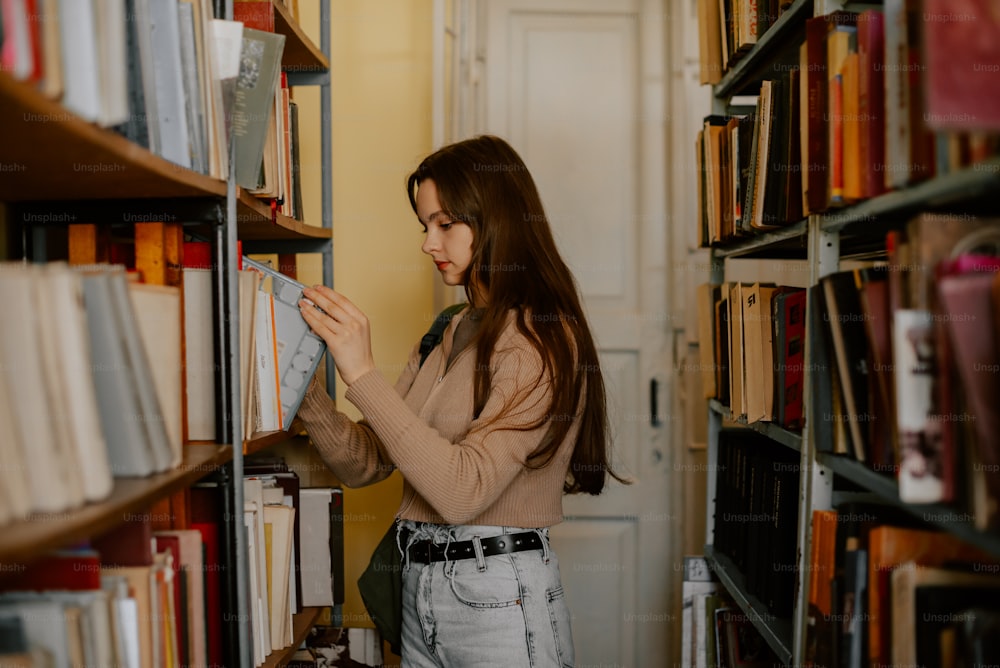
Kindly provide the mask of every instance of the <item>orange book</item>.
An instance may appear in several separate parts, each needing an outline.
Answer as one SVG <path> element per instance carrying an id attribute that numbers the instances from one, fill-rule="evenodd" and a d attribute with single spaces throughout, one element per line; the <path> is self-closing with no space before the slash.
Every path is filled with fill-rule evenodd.
<path id="1" fill-rule="evenodd" d="M 828 645 L 830 634 L 828 627 L 832 612 L 832 600 L 831 583 L 835 569 L 837 521 L 837 510 L 813 510 L 812 535 L 809 568 L 808 616 L 805 665 L 827 665 L 832 655 L 831 649 Z"/>
<path id="2" fill-rule="evenodd" d="M 855 52 L 846 57 L 842 70 L 842 105 L 843 117 L 842 121 L 843 143 L 843 197 L 845 202 L 852 202 L 861 199 L 863 195 L 862 178 L 862 166 L 860 158 L 860 139 L 859 76 L 859 55 Z"/>

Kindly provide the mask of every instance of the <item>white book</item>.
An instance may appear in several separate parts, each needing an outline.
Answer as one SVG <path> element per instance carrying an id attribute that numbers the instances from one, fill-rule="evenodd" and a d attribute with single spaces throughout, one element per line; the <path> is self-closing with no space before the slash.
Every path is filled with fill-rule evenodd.
<path id="1" fill-rule="evenodd" d="M 147 112 L 150 116 L 150 122 L 158 126 L 160 140 L 159 154 L 164 158 L 186 168 L 191 168 L 191 158 L 189 148 L 189 130 L 185 105 L 182 65 L 180 51 L 180 36 L 176 0 L 150 0 L 149 11 L 151 43 L 154 55 L 153 64 L 156 104 L 151 110 L 147 104 Z"/>
<path id="2" fill-rule="evenodd" d="M 167 471 L 171 466 L 173 454 L 163 414 L 157 394 L 157 390 L 148 355 L 139 331 L 136 312 L 129 293 L 128 280 L 123 270 L 110 273 L 110 284 L 111 292 L 117 311 L 129 367 L 132 373 L 139 407 L 139 412 L 132 415 L 132 419 L 137 420 L 145 431 L 153 457 L 155 472 Z"/>
<path id="3" fill-rule="evenodd" d="M 64 92 L 61 102 L 68 109 L 88 121 L 97 121 L 101 116 L 102 108 L 98 50 L 94 0 L 59 0 L 59 18 L 64 86 Z"/>
<path id="4" fill-rule="evenodd" d="M 8 382 L 4 374 L 0 373 L 0 424 L 9 426 L 3 439 L 0 439 L 0 462 L 4 462 L 0 469 L 0 492 L 3 496 L 4 515 L 0 520 L 0 524 L 24 519 L 31 510 L 31 498 L 29 482 L 25 469 L 26 461 L 14 411 L 14 403 L 8 389 Z M 0 353 L 0 360 L 4 359 Z"/>
<path id="5" fill-rule="evenodd" d="M 249 502 L 244 505 L 243 525 L 245 530 L 248 555 L 249 588 L 248 595 L 251 611 L 251 628 L 253 639 L 253 657 L 255 666 L 259 666 L 270 651 L 269 647 L 265 647 L 262 629 L 260 594 L 261 581 L 258 564 L 257 535 L 257 524 L 258 504 Z"/>
<path id="6" fill-rule="evenodd" d="M 48 305 L 52 312 L 62 314 L 58 321 L 44 323 L 41 329 L 43 349 L 49 352 L 44 357 L 48 371 L 49 394 L 53 405 L 63 407 L 52 416 L 52 422 L 71 468 L 72 478 L 78 480 L 81 496 L 88 501 L 97 501 L 105 498 L 111 493 L 113 482 L 106 441 L 98 408 L 86 312 L 84 308 L 82 275 L 63 262 L 41 265 L 40 277 L 36 282 L 39 303 Z"/>
<path id="7" fill-rule="evenodd" d="M 53 426 L 42 358 L 40 330 L 43 315 L 49 318 L 49 312 L 39 309 L 35 297 L 36 267 L 7 262 L 0 266 L 0 303 L 19 317 L 0 318 L 0 373 L 6 381 L 14 423 L 11 430 L 22 447 L 23 470 L 16 472 L 27 480 L 32 512 L 59 512 L 68 509 L 72 504 L 66 469 L 73 464 L 59 457 Z"/>
<path id="8" fill-rule="evenodd" d="M 207 173 L 207 155 L 205 149 L 204 115 L 202 109 L 200 80 L 198 74 L 197 51 L 194 23 L 194 7 L 191 3 L 179 2 L 177 6 L 180 48 L 185 107 L 189 133 L 189 150 L 191 157 L 191 168 L 200 173 Z"/>
<path id="9" fill-rule="evenodd" d="M 280 430 L 282 424 L 278 377 L 273 298 L 270 293 L 262 290 L 257 293 L 257 307 L 255 317 L 255 341 L 257 393 L 259 397 L 257 431 L 262 432 Z"/>
<path id="10" fill-rule="evenodd" d="M 11 599 L 9 594 L 0 595 L 0 615 L 18 617 L 22 620 L 24 633 L 30 647 L 45 650 L 51 657 L 53 666 L 70 666 L 69 636 L 67 630 L 67 617 L 64 605 L 57 601 L 41 599 L 31 600 Z"/>
<path id="11" fill-rule="evenodd" d="M 216 441 L 215 389 L 215 362 L 213 326 L 214 314 L 211 270 L 205 269 L 184 268 L 183 273 L 183 312 L 185 353 L 184 366 L 186 395 L 185 402 L 187 413 L 187 440 L 198 441 Z"/>
<path id="12" fill-rule="evenodd" d="M 893 342 L 893 356 L 896 397 L 896 414 L 900 452 L 898 483 L 900 500 L 909 503 L 928 503 L 940 501 L 943 493 L 943 480 L 929 469 L 920 445 L 926 430 L 934 428 L 930 421 L 933 409 L 933 388 L 935 380 L 933 365 L 933 317 L 929 311 L 914 309 L 900 309 L 894 313 Z"/>
<path id="13" fill-rule="evenodd" d="M 156 464 L 146 431 L 136 418 L 141 412 L 135 378 L 129 366 L 125 338 L 119 323 L 119 311 L 115 304 L 111 289 L 111 274 L 103 271 L 84 274 L 83 285 L 98 407 L 108 447 L 109 460 L 114 476 L 148 476 L 157 470 Z"/>
<path id="14" fill-rule="evenodd" d="M 113 628 L 114 648 L 114 658 L 111 664 L 123 668 L 139 668 L 139 642 L 137 622 L 136 618 L 137 608 L 135 599 L 130 597 L 128 582 L 124 576 L 101 573 L 101 586 L 108 594 L 111 623 Z"/>
<path id="15" fill-rule="evenodd" d="M 266 533 L 263 511 L 264 505 L 262 479 L 254 477 L 244 479 L 244 500 L 247 505 L 252 505 L 254 512 L 254 543 L 256 547 L 252 552 L 258 569 L 252 573 L 257 579 L 261 586 L 259 599 L 262 603 L 259 614 L 262 627 L 261 632 L 261 640 L 265 656 L 273 650 L 270 634 L 270 620 L 268 612 L 266 583 L 268 583 L 267 564 Z"/>
<path id="16" fill-rule="evenodd" d="M 178 287 L 146 284 L 130 282 L 128 288 L 139 332 L 149 365 L 170 448 L 169 468 L 175 468 L 181 464 L 183 455 L 182 391 L 182 336 L 181 291 Z"/>
<path id="17" fill-rule="evenodd" d="M 229 153 L 232 140 L 230 118 L 234 102 L 237 78 L 239 74 L 243 31 L 243 22 L 212 19 L 210 26 L 210 51 L 212 82 L 212 102 L 216 141 L 218 167 L 221 171 L 220 178 L 229 178 Z"/>
<path id="18" fill-rule="evenodd" d="M 211 31 L 212 11 L 209 0 L 179 0 L 179 11 L 183 12 L 183 6 L 191 7 L 191 23 L 194 45 L 194 61 L 198 90 L 198 108 L 195 115 L 199 118 L 199 131 L 201 135 L 202 160 L 203 172 L 217 178 L 226 178 L 228 174 L 224 174 L 220 169 L 218 152 L 221 133 L 224 129 L 224 120 L 221 115 L 216 116 L 216 104 L 221 105 L 221 93 L 212 76 L 212 35 Z"/>
<path id="19" fill-rule="evenodd" d="M 95 20 L 100 89 L 100 111 L 97 121 L 100 125 L 107 127 L 127 122 L 129 113 L 128 94 L 126 28 L 127 17 L 124 0 L 94 0 Z"/>
<path id="20" fill-rule="evenodd" d="M 290 579 L 290 569 L 292 546 L 294 535 L 294 509 L 280 504 L 264 504 L 264 518 L 266 523 L 271 525 L 271 559 L 269 599 L 270 635 L 274 648 L 284 648 L 292 643 L 292 637 L 290 607 L 290 592 L 294 578 Z"/>
<path id="21" fill-rule="evenodd" d="M 302 583 L 302 605 L 305 607 L 333 605 L 333 588 L 331 556 L 329 547 L 330 535 L 330 517 L 332 493 L 331 488 L 302 488 L 300 492 L 299 504 L 300 520 L 300 572 Z"/>

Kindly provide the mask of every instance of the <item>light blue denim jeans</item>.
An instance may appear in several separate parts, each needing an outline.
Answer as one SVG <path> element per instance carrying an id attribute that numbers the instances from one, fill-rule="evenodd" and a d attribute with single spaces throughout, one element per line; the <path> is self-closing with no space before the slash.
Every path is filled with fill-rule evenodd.
<path id="1" fill-rule="evenodd" d="M 539 667 L 564 667 L 575 666 L 569 614 L 561 583 L 557 558 L 549 547 L 548 530 L 497 526 L 451 526 L 402 520 L 399 524 L 399 546 L 403 552 L 403 571 L 402 667 L 406 668 Z M 543 548 L 507 554 L 421 564 L 407 559 L 405 548 L 417 541 L 428 540 L 443 544 L 534 530 L 542 537 Z"/>

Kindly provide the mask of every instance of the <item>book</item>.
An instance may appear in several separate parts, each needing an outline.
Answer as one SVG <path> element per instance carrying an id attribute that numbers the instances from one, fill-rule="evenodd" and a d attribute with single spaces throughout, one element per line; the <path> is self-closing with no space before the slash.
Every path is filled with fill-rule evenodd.
<path id="1" fill-rule="evenodd" d="M 801 428 L 803 421 L 803 401 L 805 358 L 805 346 L 806 290 L 787 288 L 775 295 L 773 303 L 773 318 L 776 362 L 775 367 L 775 409 L 777 422 L 789 429 Z"/>
<path id="2" fill-rule="evenodd" d="M 938 665 L 941 656 L 940 633 L 950 622 L 962 620 L 967 608 L 988 606 L 998 613 L 997 596 L 1000 589 L 1000 580 L 995 573 L 957 570 L 920 565 L 914 562 L 906 562 L 892 572 L 891 589 L 893 614 L 891 659 L 895 665 Z"/>
<path id="3" fill-rule="evenodd" d="M 113 481 L 106 440 L 102 428 L 93 376 L 86 313 L 84 309 L 82 276 L 63 262 L 43 264 L 35 277 L 39 303 L 45 303 L 62 315 L 59 327 L 41 326 L 40 331 L 43 363 L 51 406 L 62 408 L 51 412 L 50 418 L 61 449 L 62 457 L 77 475 L 70 477 L 78 482 L 79 493 L 86 502 L 105 499 L 112 491 Z"/>
<path id="4" fill-rule="evenodd" d="M 1000 129 L 1000 70 L 994 65 L 1000 61 L 1000 18 L 995 5 L 987 0 L 965 0 L 958 4 L 944 0 L 925 0 L 922 14 L 928 18 L 923 21 L 926 72 L 924 92 L 927 112 L 927 123 L 931 128 L 952 131 Z"/>
<path id="5" fill-rule="evenodd" d="M 870 420 L 868 397 L 868 378 L 869 368 L 867 338 L 858 290 L 864 279 L 863 275 L 858 269 L 832 273 L 820 279 L 826 310 L 824 316 L 830 335 L 833 351 L 833 361 L 837 368 L 844 408 L 843 418 L 847 424 L 854 457 L 861 462 L 868 461 L 865 424 Z"/>
<path id="6" fill-rule="evenodd" d="M 233 117 L 233 133 L 236 146 L 236 181 L 241 187 L 252 189 L 257 187 L 267 133 L 273 111 L 274 93 L 276 88 L 285 40 L 285 36 L 244 27 L 240 71 L 236 84 L 236 93 Z"/>
<path id="7" fill-rule="evenodd" d="M 212 274 L 211 270 L 191 267 L 185 267 L 182 272 L 184 351 L 184 372 L 186 431 L 185 441 L 216 441 L 215 348 L 214 344 Z"/>
<path id="8" fill-rule="evenodd" d="M 976 525 L 982 528 L 996 526 L 1000 501 L 1000 442 L 997 435 L 1000 423 L 996 409 L 996 399 L 1000 394 L 997 371 L 1000 367 L 1000 354 L 996 341 L 996 330 L 981 323 L 993 323 L 992 291 L 996 276 L 993 272 L 946 276 L 939 283 L 942 313 L 945 317 L 953 356 L 962 387 L 962 395 L 966 401 L 968 421 L 972 424 L 973 439 L 990 500 L 989 513 L 986 517 L 976 516 Z"/>
<path id="9" fill-rule="evenodd" d="M 149 15 L 150 45 L 155 56 L 152 60 L 152 76 L 155 89 L 155 105 L 152 109 L 147 106 L 150 122 L 156 125 L 160 140 L 158 153 L 165 159 L 188 169 L 192 168 L 190 145 L 190 128 L 185 104 L 184 73 L 181 54 L 181 39 L 177 3 L 152 0 L 147 4 Z"/>
<path id="10" fill-rule="evenodd" d="M 878 9 L 869 9 L 861 12 L 857 20 L 857 47 L 859 59 L 858 70 L 858 82 L 859 96 L 858 100 L 859 126 L 859 163 L 862 178 L 861 192 L 862 198 L 872 198 L 885 192 L 884 178 L 877 166 L 885 164 L 885 82 L 884 59 L 884 14 Z"/>
<path id="11" fill-rule="evenodd" d="M 9 413 L 14 419 L 12 430 L 21 455 L 20 468 L 11 472 L 25 479 L 32 512 L 61 512 L 82 503 L 83 497 L 73 491 L 81 491 L 80 482 L 76 478 L 75 457 L 66 457 L 53 427 L 50 411 L 51 407 L 43 357 L 41 329 L 43 325 L 40 311 L 34 307 L 39 275 L 38 268 L 10 263 L 2 265 L 3 278 L 0 282 L 0 301 L 15 312 L 21 313 L 21 317 L 1 319 L 0 328 L 0 371 L 6 383 L 10 400 Z"/>
<path id="12" fill-rule="evenodd" d="M 771 316 L 773 298 L 777 290 L 776 287 L 755 283 L 743 292 L 743 319 L 746 341 L 746 382 L 756 390 L 747 392 L 746 414 L 748 423 L 760 421 L 772 421 L 774 417 L 774 346 L 772 338 L 773 330 Z"/>
<path id="13" fill-rule="evenodd" d="M 135 315 L 138 332 L 147 355 L 156 397 L 162 416 L 170 452 L 169 468 L 175 468 L 181 464 L 183 454 L 182 367 L 182 290 L 177 287 L 128 282 L 129 296 Z"/>
<path id="14" fill-rule="evenodd" d="M 334 604 L 331 554 L 329 549 L 332 503 L 332 490 L 328 488 L 305 488 L 300 490 L 300 571 L 302 583 L 302 606 L 329 606 Z"/>
<path id="15" fill-rule="evenodd" d="M 692 668 L 699 662 L 704 663 L 705 649 L 705 636 L 702 619 L 697 618 L 695 611 L 695 599 L 701 599 L 701 605 L 704 606 L 704 597 L 717 591 L 719 587 L 705 558 L 699 555 L 684 556 L 684 575 L 682 590 L 681 666 Z"/>
<path id="16" fill-rule="evenodd" d="M 186 605 L 178 617 L 184 620 L 183 636 L 187 640 L 185 652 L 191 666 L 208 666 L 206 622 L 206 596 L 205 577 L 206 573 L 205 548 L 201 532 L 194 529 L 187 530 L 164 530 L 156 532 L 155 537 L 173 537 L 177 539 L 177 556 L 180 571 L 184 576 L 184 583 L 186 590 Z"/>
<path id="17" fill-rule="evenodd" d="M 59 0 L 59 20 L 62 62 L 64 74 L 64 90 L 61 102 L 67 109 L 88 121 L 95 122 L 101 117 L 102 108 L 97 26 L 95 22 L 95 9 L 94 0 Z"/>
<path id="18" fill-rule="evenodd" d="M 868 634 L 869 652 L 868 659 L 871 663 L 884 665 L 891 662 L 892 644 L 891 632 L 896 611 L 892 604 L 891 579 L 893 571 L 901 565 L 910 562 L 924 566 L 939 567 L 964 563 L 970 565 L 979 564 L 989 568 L 995 568 L 995 562 L 988 554 L 950 534 L 923 529 L 907 528 L 885 525 L 875 527 L 868 532 L 868 551 L 869 555 L 868 576 Z"/>

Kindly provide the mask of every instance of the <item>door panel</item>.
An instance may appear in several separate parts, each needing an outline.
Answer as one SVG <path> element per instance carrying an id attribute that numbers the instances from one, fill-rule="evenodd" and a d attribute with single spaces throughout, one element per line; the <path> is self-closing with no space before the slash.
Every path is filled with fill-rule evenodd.
<path id="1" fill-rule="evenodd" d="M 668 503 L 671 472 L 668 428 L 650 422 L 650 379 L 657 378 L 663 387 L 660 406 L 670 405 L 669 319 L 667 313 L 665 189 L 665 75 L 662 61 L 662 4 L 643 0 L 483 0 L 476 5 L 483 21 L 482 126 L 476 129 L 506 138 L 522 156 L 536 181 L 561 253 L 576 276 L 597 343 L 606 386 L 615 468 L 634 482 L 628 486 L 612 481 L 601 496 L 578 495 L 564 499 L 565 521 L 552 530 L 572 617 L 578 665 L 656 666 L 670 663 L 672 536 L 680 534 Z"/>

